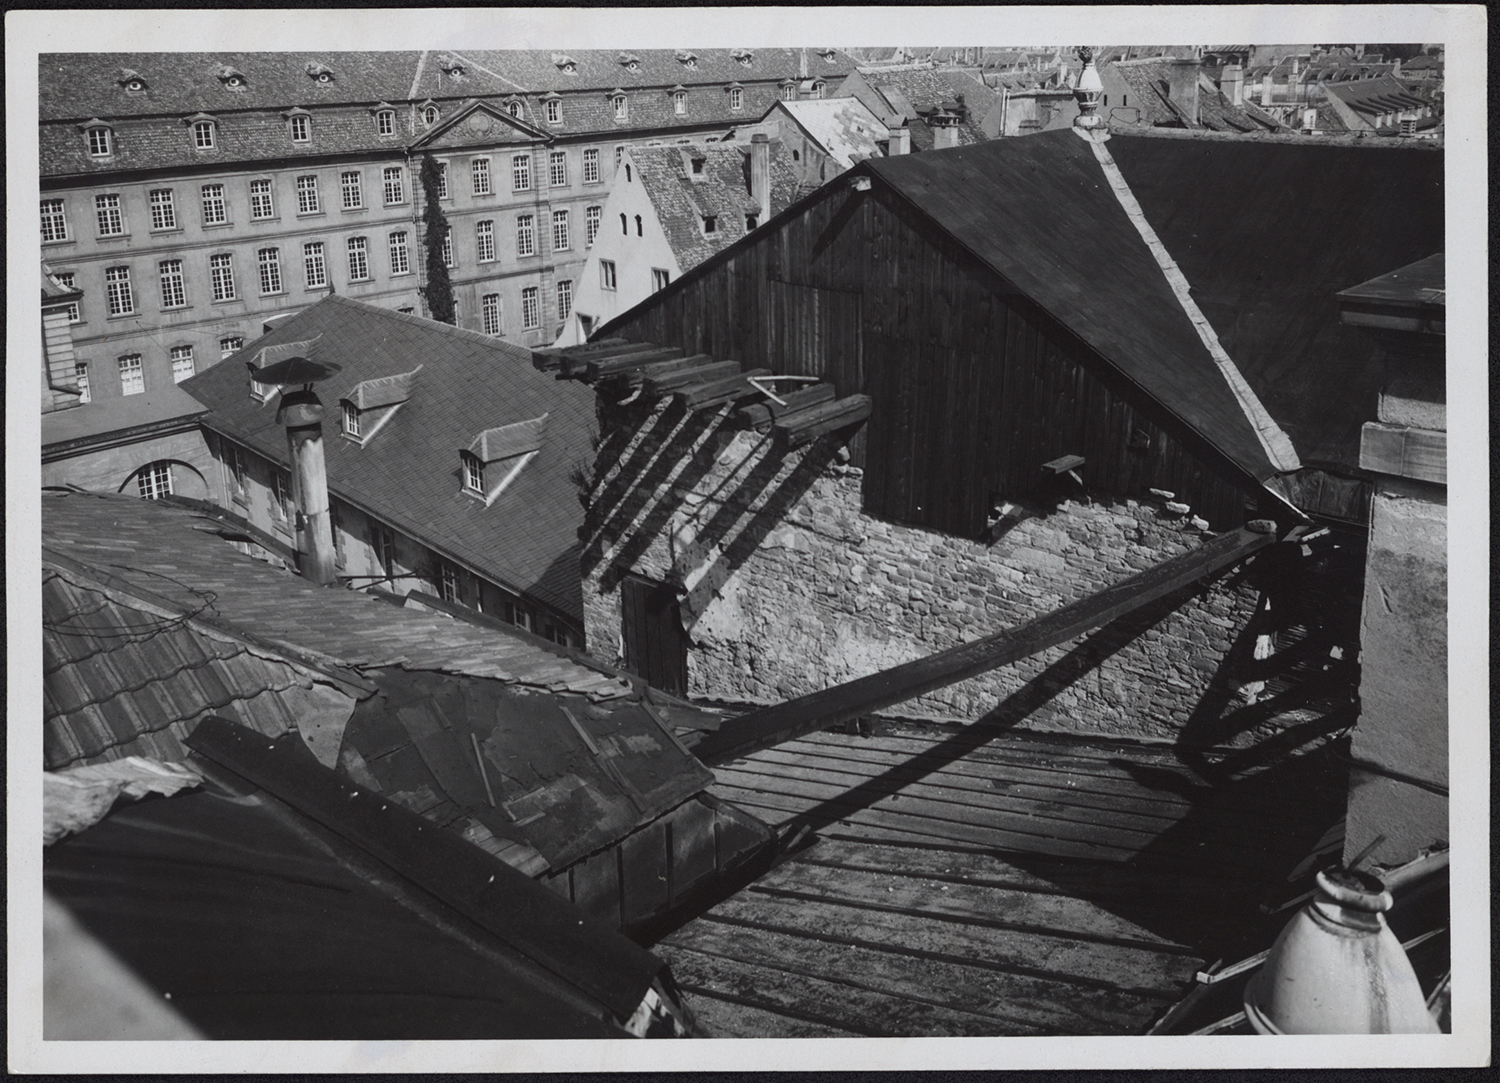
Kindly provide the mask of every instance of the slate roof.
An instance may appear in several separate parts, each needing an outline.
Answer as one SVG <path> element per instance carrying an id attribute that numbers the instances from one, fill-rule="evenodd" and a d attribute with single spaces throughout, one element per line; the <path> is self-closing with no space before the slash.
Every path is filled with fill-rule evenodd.
<path id="1" fill-rule="evenodd" d="M 863 103 L 852 97 L 843 97 L 777 103 L 766 117 L 779 111 L 788 115 L 843 168 L 851 166 L 855 158 L 876 156 L 882 153 L 878 144 L 888 138 L 888 130 Z"/>
<path id="2" fill-rule="evenodd" d="M 1199 119 L 1196 123 L 1190 120 L 1171 99 L 1168 91 L 1170 60 L 1158 59 L 1117 61 L 1112 67 L 1131 89 L 1132 99 L 1141 112 L 1142 123 L 1150 125 L 1167 125 L 1223 131 L 1258 132 L 1277 125 L 1257 108 L 1253 117 L 1247 110 L 1231 105 L 1221 92 L 1200 78 L 1199 95 Z"/>
<path id="3" fill-rule="evenodd" d="M 999 97 L 993 89 L 966 72 L 950 70 L 913 69 L 911 70 L 874 72 L 866 74 L 867 80 L 880 91 L 895 111 L 904 115 L 909 122 L 915 121 L 919 115 L 941 108 L 956 112 L 958 95 L 963 96 L 969 119 L 958 125 L 960 145 L 971 145 L 985 140 L 978 124 Z M 912 139 L 918 150 L 930 149 L 930 131 L 925 131 L 925 124 L 913 125 Z"/>
<path id="4" fill-rule="evenodd" d="M 41 421 L 41 439 L 44 461 L 76 442 L 88 443 L 133 429 L 178 421 L 184 424 L 206 413 L 209 408 L 174 384 L 148 389 L 145 393 L 86 403 L 72 409 L 43 415 Z"/>
<path id="5" fill-rule="evenodd" d="M 631 149 L 630 154 L 680 266 L 685 272 L 746 235 L 745 214 L 759 212 L 759 203 L 749 195 L 749 146 L 743 143 L 717 144 Z M 769 143 L 771 185 L 770 202 L 773 216 L 795 202 L 797 182 L 786 149 L 778 139 Z M 705 158 L 701 179 L 692 181 L 686 159 L 700 154 Z M 717 216 L 716 233 L 706 235 L 701 227 L 704 214 Z"/>
<path id="6" fill-rule="evenodd" d="M 274 401 L 263 405 L 251 399 L 246 365 L 263 347 L 317 338 L 317 358 L 342 367 L 317 389 L 329 416 L 324 444 L 330 492 L 515 591 L 532 595 L 580 622 L 582 613 L 577 531 L 583 519 L 572 471 L 592 456 L 593 395 L 586 389 L 536 373 L 528 352 L 492 337 L 333 295 L 299 312 L 240 352 L 180 385 L 212 410 L 205 425 L 288 467 L 285 430 L 276 423 Z M 484 430 L 542 416 L 550 415 L 540 452 L 488 508 L 460 491 L 458 452 Z M 338 436 L 339 401 L 362 381 L 409 372 L 423 364 L 413 395 L 363 447 Z"/>
<path id="7" fill-rule="evenodd" d="M 1330 83 L 1324 88 L 1327 94 L 1339 99 L 1357 112 L 1370 116 L 1424 107 L 1430 103 L 1416 95 L 1394 78 L 1386 76 L 1346 83 Z"/>
<path id="8" fill-rule="evenodd" d="M 1117 134 L 1106 145 L 1151 225 L 1178 265 L 1227 352 L 1274 419 L 1288 432 L 1303 462 L 1357 466 L 1359 431 L 1384 376 L 1370 365 L 1368 347 L 1341 327 L 1334 293 L 1345 287 L 1443 248 L 1442 155 L 1422 148 L 1373 149 L 1256 141 L 1212 141 Z M 1110 191 L 1088 144 L 1069 129 L 931 155 L 900 156 L 860 163 L 934 222 L 1259 480 L 1273 473 L 1263 448 L 1130 220 Z"/>

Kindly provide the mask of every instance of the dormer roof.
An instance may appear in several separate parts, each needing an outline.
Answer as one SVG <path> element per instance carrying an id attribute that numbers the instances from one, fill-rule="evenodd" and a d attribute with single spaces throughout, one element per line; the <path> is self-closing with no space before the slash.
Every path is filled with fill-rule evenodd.
<path id="1" fill-rule="evenodd" d="M 354 386 L 343 398 L 359 409 L 366 410 L 397 405 L 410 399 L 419 372 L 424 368 L 420 364 L 409 372 L 362 381 Z"/>
<path id="2" fill-rule="evenodd" d="M 544 413 L 540 417 L 484 430 L 477 434 L 467 447 L 462 449 L 473 455 L 483 463 L 487 464 L 540 450 L 550 414 Z"/>

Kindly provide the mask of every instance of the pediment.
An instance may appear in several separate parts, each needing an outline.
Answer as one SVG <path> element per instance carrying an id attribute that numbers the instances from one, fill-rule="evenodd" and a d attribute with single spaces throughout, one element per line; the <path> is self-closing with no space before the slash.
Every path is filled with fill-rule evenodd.
<path id="1" fill-rule="evenodd" d="M 463 106 L 441 121 L 438 126 L 411 145 L 413 150 L 437 150 L 524 144 L 550 141 L 551 135 L 508 113 L 501 107 L 480 101 Z"/>

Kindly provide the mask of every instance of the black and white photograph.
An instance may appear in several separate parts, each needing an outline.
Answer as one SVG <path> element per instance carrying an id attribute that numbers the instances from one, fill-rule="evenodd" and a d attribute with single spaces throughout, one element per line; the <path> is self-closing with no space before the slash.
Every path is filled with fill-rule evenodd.
<path id="1" fill-rule="evenodd" d="M 1490 1058 L 1486 12 L 1465 7 L 787 8 L 11 12 L 6 20 L 9 243 L 7 474 L 9 1066 L 13 1073 L 1479 1066 Z"/>

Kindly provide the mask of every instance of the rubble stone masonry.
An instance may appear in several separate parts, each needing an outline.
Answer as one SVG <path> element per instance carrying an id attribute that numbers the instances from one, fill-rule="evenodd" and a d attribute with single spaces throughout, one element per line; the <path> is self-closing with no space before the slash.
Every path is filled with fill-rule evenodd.
<path id="1" fill-rule="evenodd" d="M 992 542 L 951 536 L 874 519 L 861 511 L 861 471 L 848 465 L 840 440 L 830 436 L 790 451 L 776 437 L 739 428 L 721 414 L 693 414 L 662 403 L 611 408 L 591 487 L 584 562 L 584 593 L 588 644 L 605 661 L 623 663 L 619 576 L 627 571 L 678 586 L 687 639 L 690 695 L 739 705 L 778 703 L 1022 623 L 1201 544 L 1205 535 L 1191 517 L 1159 502 L 1083 497 L 1002 520 Z M 889 712 L 903 717 L 969 721 L 990 718 L 1033 728 L 1196 743 L 1219 743 L 1215 719 L 1240 690 L 1255 636 L 1246 633 L 1261 600 L 1253 576 L 1234 570 L 1161 600 L 1067 645 L 907 702 Z M 1212 683 L 1229 694 L 1206 697 Z"/>

